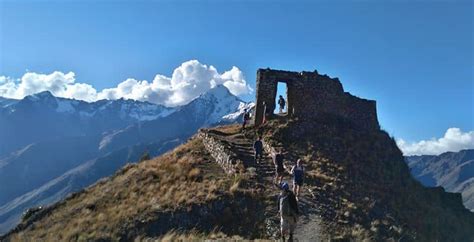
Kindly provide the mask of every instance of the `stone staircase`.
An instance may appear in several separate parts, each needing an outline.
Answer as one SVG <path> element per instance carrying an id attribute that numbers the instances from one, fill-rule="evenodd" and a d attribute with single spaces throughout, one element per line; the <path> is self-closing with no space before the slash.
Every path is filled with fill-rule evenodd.
<path id="1" fill-rule="evenodd" d="M 242 164 L 248 172 L 253 170 L 256 174 L 255 179 L 255 187 L 261 190 L 264 197 L 265 210 L 263 214 L 265 218 L 265 225 L 266 237 L 274 239 L 278 239 L 280 235 L 280 220 L 278 212 L 278 200 L 279 190 L 274 182 L 274 167 L 273 162 L 268 154 L 264 154 L 264 158 L 256 163 L 254 159 L 254 152 L 253 147 L 254 137 L 247 132 L 242 134 L 239 129 L 231 131 L 217 129 L 201 130 L 201 133 L 205 132 L 207 136 L 212 137 L 212 142 L 221 146 L 218 150 L 227 150 L 227 154 L 221 155 L 217 154 L 213 156 L 222 158 L 222 156 L 227 157 L 225 163 L 227 167 L 238 164 Z M 300 194 L 299 203 L 300 215 L 295 235 L 295 241 L 326 241 L 327 239 L 322 236 L 320 216 L 311 193 L 303 187 Z M 288 173 L 283 179 L 291 185 L 291 178 Z M 287 166 L 290 167 L 290 162 L 286 161 Z M 211 154 L 214 152 L 210 150 Z"/>

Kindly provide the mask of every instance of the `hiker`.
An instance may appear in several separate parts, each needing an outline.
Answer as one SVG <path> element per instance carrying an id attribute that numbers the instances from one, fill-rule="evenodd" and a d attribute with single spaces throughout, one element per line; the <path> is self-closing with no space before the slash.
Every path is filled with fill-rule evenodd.
<path id="1" fill-rule="evenodd" d="M 295 195 L 297 200 L 298 200 L 301 186 L 303 185 L 304 172 L 303 161 L 300 159 L 298 159 L 296 165 L 292 167 L 291 172 L 290 172 L 293 176 L 293 191 Z"/>
<path id="2" fill-rule="evenodd" d="M 282 148 L 278 149 L 278 152 L 273 151 L 271 155 L 273 162 L 275 166 L 276 173 L 275 174 L 275 184 L 281 184 L 284 175 L 285 169 L 283 160 L 284 162 L 284 157 L 282 153 Z"/>
<path id="3" fill-rule="evenodd" d="M 250 113 L 246 110 L 248 109 L 244 109 L 243 119 L 242 130 L 244 130 L 246 125 L 248 121 L 249 119 L 250 121 Z"/>
<path id="4" fill-rule="evenodd" d="M 285 109 L 286 102 L 284 98 L 283 99 L 282 95 L 279 95 L 279 101 L 278 99 L 279 109 L 279 113 L 283 113 L 284 107 Z"/>
<path id="5" fill-rule="evenodd" d="M 297 220 L 299 212 L 298 207 L 297 201 L 294 194 L 289 188 L 288 183 L 284 182 L 280 185 L 281 192 L 278 198 L 279 209 L 281 226 L 281 236 L 284 242 L 287 234 L 288 236 L 289 234 L 288 241 L 293 241 L 293 234 L 296 227 Z"/>
<path id="6" fill-rule="evenodd" d="M 263 159 L 263 148 L 262 137 L 260 136 L 259 135 L 256 141 L 255 141 L 253 146 L 255 154 L 255 163 L 259 163 L 258 161 L 259 159 Z"/>

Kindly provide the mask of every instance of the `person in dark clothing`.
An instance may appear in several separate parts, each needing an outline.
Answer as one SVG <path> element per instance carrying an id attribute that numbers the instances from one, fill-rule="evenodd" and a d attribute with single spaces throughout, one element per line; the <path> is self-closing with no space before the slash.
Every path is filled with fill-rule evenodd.
<path id="1" fill-rule="evenodd" d="M 279 113 L 283 113 L 284 107 L 285 109 L 286 102 L 284 98 L 283 98 L 281 94 L 279 97 L 278 103 L 279 105 Z"/>
<path id="2" fill-rule="evenodd" d="M 243 119 L 242 130 L 244 130 L 247 123 L 250 119 L 250 114 L 247 110 L 247 109 L 244 110 Z"/>
<path id="3" fill-rule="evenodd" d="M 295 195 L 297 200 L 299 196 L 301 187 L 303 185 L 304 173 L 303 161 L 300 159 L 298 159 L 296 165 L 292 167 L 291 172 L 291 173 L 293 176 L 293 191 Z"/>
<path id="4" fill-rule="evenodd" d="M 287 235 L 289 236 L 287 241 L 293 241 L 293 234 L 296 227 L 298 217 L 299 213 L 298 204 L 295 196 L 289 188 L 288 183 L 284 182 L 280 184 L 281 193 L 278 197 L 279 212 L 280 216 L 281 236 L 284 242 Z"/>
<path id="5" fill-rule="evenodd" d="M 259 159 L 263 159 L 263 145 L 261 136 L 260 135 L 256 141 L 255 141 L 253 146 L 255 154 L 255 161 L 257 164 Z"/>
<path id="6" fill-rule="evenodd" d="M 275 166 L 276 173 L 275 178 L 275 184 L 281 184 L 281 182 L 282 182 L 285 170 L 284 161 L 284 157 L 280 148 L 278 151 L 278 152 L 273 151 L 271 155 L 273 162 Z"/>

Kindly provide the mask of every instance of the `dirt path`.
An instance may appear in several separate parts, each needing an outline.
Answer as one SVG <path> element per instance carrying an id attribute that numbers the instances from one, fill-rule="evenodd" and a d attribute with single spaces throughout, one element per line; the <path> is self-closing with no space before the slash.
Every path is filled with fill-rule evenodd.
<path id="1" fill-rule="evenodd" d="M 300 195 L 299 204 L 299 208 L 302 215 L 300 216 L 295 233 L 295 241 L 326 241 L 327 239 L 322 236 L 321 226 L 321 222 L 320 218 L 315 209 L 313 204 L 310 201 L 311 197 L 309 195 L 307 191 L 302 191 L 304 192 Z"/>
<path id="2" fill-rule="evenodd" d="M 241 132 L 236 133 L 223 133 L 218 137 L 229 144 L 237 155 L 244 163 L 247 168 L 254 167 L 257 174 L 257 186 L 262 187 L 266 198 L 265 201 L 266 208 L 264 212 L 265 219 L 265 227 L 268 237 L 274 239 L 278 239 L 280 235 L 279 229 L 280 225 L 277 202 L 278 198 L 279 190 L 274 183 L 274 167 L 271 158 L 267 156 L 262 160 L 257 163 L 254 162 L 253 149 L 253 139 L 250 137 L 246 137 Z M 320 222 L 321 221 L 310 193 L 305 188 L 300 195 L 299 207 L 301 212 L 295 233 L 295 241 L 328 241 L 321 235 L 323 234 L 321 229 Z M 284 180 L 291 185 L 291 177 L 287 174 Z"/>

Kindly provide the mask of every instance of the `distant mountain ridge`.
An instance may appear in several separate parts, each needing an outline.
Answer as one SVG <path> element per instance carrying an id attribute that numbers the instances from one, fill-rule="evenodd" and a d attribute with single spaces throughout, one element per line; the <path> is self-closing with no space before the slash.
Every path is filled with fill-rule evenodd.
<path id="1" fill-rule="evenodd" d="M 0 108 L 3 107 L 5 107 L 14 103 L 18 102 L 18 100 L 5 98 L 1 97 L 0 98 Z"/>
<path id="2" fill-rule="evenodd" d="M 430 155 L 408 156 L 404 158 L 411 170 L 412 175 L 424 185 L 430 187 L 441 186 L 450 192 L 454 192 L 461 193 L 463 198 L 463 202 L 466 207 L 472 211 L 474 211 L 474 149 L 469 149 L 456 152 L 448 152 L 438 155 Z"/>
<path id="3" fill-rule="evenodd" d="M 198 97 L 188 104 L 180 107 L 170 108 L 150 103 L 130 100 L 103 100 L 91 103 L 75 100 L 55 97 L 48 91 L 29 96 L 21 100 L 0 99 L 0 180 L 0 184 L 8 184 L 8 186 L 0 186 L 0 234 L 10 229 L 19 221 L 21 213 L 29 207 L 55 202 L 72 192 L 77 191 L 101 178 L 112 174 L 128 162 L 136 162 L 145 151 L 153 157 L 163 153 L 184 142 L 200 128 L 240 121 L 244 110 L 253 107 L 253 103 L 246 103 L 230 93 L 224 86 L 217 86 Z"/>
<path id="4" fill-rule="evenodd" d="M 28 96 L 21 100 L 13 101 L 2 101 L 7 105 L 3 105 L 0 111 L 0 131 L 3 137 L 0 141 L 0 157 L 31 143 L 44 141 L 64 136 L 86 136 L 95 134 L 99 134 L 105 131 L 123 128 L 136 122 L 156 119 L 171 114 L 175 109 L 149 103 L 123 99 L 113 100 L 102 100 L 90 103 L 82 101 L 55 97 L 48 91 Z M 16 128 L 21 126 L 21 130 Z"/>

